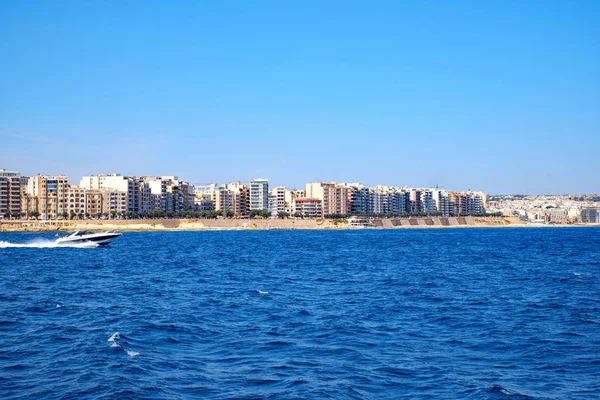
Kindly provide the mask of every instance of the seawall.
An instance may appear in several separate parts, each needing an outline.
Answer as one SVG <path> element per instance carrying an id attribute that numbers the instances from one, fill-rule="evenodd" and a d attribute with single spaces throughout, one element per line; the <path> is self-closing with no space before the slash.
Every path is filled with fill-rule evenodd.
<path id="1" fill-rule="evenodd" d="M 65 231 L 77 229 L 92 230 L 138 231 L 155 230 L 247 230 L 257 229 L 261 230 L 274 229 L 360 229 L 360 227 L 351 227 L 346 220 L 279 219 L 275 220 L 267 219 L 148 219 L 144 220 L 84 220 L 62 221 L 0 221 L 0 231 Z M 393 229 L 404 228 L 449 228 L 531 226 L 522 224 L 518 217 L 420 217 L 418 218 L 401 218 L 377 219 L 369 220 L 373 228 Z"/>

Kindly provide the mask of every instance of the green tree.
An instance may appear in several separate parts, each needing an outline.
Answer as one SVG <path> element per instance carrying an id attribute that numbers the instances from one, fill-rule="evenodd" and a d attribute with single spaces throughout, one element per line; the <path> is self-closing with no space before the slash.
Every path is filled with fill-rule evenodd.
<path id="1" fill-rule="evenodd" d="M 270 215 L 270 213 L 266 210 L 250 210 L 249 215 L 250 218 L 268 218 Z"/>
<path id="2" fill-rule="evenodd" d="M 277 213 L 278 217 L 278 218 L 283 219 L 287 218 L 291 215 L 289 213 L 282 211 L 281 211 Z"/>

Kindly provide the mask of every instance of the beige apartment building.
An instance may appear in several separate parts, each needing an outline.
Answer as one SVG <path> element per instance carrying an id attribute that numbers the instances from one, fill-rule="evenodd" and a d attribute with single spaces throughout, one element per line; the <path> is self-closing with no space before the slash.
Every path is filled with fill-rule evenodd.
<path id="1" fill-rule="evenodd" d="M 335 182 L 329 183 L 306 183 L 306 198 L 318 199 L 322 201 L 322 211 L 324 216 L 335 214 L 347 214 L 351 212 L 351 189 L 347 186 L 336 184 Z"/>
<path id="2" fill-rule="evenodd" d="M 71 186 L 68 190 L 68 211 L 69 215 L 78 215 L 86 213 L 86 190 L 80 187 L 75 186 Z"/>
<path id="3" fill-rule="evenodd" d="M 62 216 L 63 213 L 69 211 L 68 202 L 69 187 L 68 178 L 65 176 L 52 176 L 38 175 L 29 178 L 26 193 L 22 200 L 24 204 L 22 205 L 23 212 L 29 215 L 33 212 L 38 212 L 42 219 L 56 219 Z"/>
<path id="4" fill-rule="evenodd" d="M 96 217 L 103 213 L 103 194 L 101 190 L 91 189 L 93 190 L 85 190 L 85 204 L 86 202 L 85 211 L 86 215 L 88 215 L 92 217 Z"/>

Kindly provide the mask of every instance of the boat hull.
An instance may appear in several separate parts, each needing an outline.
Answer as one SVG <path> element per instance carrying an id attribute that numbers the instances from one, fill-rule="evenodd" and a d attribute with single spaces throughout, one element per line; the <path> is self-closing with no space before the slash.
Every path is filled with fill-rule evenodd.
<path id="1" fill-rule="evenodd" d="M 106 234 L 93 236 L 81 237 L 70 238 L 70 237 L 58 239 L 54 242 L 58 245 L 62 245 L 82 243 L 94 243 L 98 245 L 104 246 L 109 244 L 116 238 L 122 234 L 119 233 L 112 233 Z"/>

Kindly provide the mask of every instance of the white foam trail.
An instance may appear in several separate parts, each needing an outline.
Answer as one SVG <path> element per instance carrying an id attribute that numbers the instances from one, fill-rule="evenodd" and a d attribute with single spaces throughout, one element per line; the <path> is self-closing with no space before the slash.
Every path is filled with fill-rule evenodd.
<path id="1" fill-rule="evenodd" d="M 109 343 L 111 343 L 110 347 L 120 347 L 120 346 L 117 342 L 118 339 L 120 339 L 120 335 L 119 332 L 115 332 L 108 340 Z"/>
<path id="2" fill-rule="evenodd" d="M 574 275 L 577 276 L 581 276 L 582 274 L 577 272 L 573 272 Z"/>
<path id="3" fill-rule="evenodd" d="M 138 356 L 141 354 L 138 352 L 127 350 L 125 351 L 127 352 L 128 356 L 133 357 Z"/>
<path id="4" fill-rule="evenodd" d="M 0 248 L 57 248 L 61 247 L 84 248 L 93 248 L 98 247 L 98 244 L 93 242 L 73 243 L 69 243 L 57 244 L 52 240 L 41 239 L 39 238 L 26 243 L 12 243 L 4 241 L 0 241 Z"/>
<path id="5" fill-rule="evenodd" d="M 265 291 L 257 290 L 257 293 L 265 295 L 270 293 L 266 291 Z"/>

